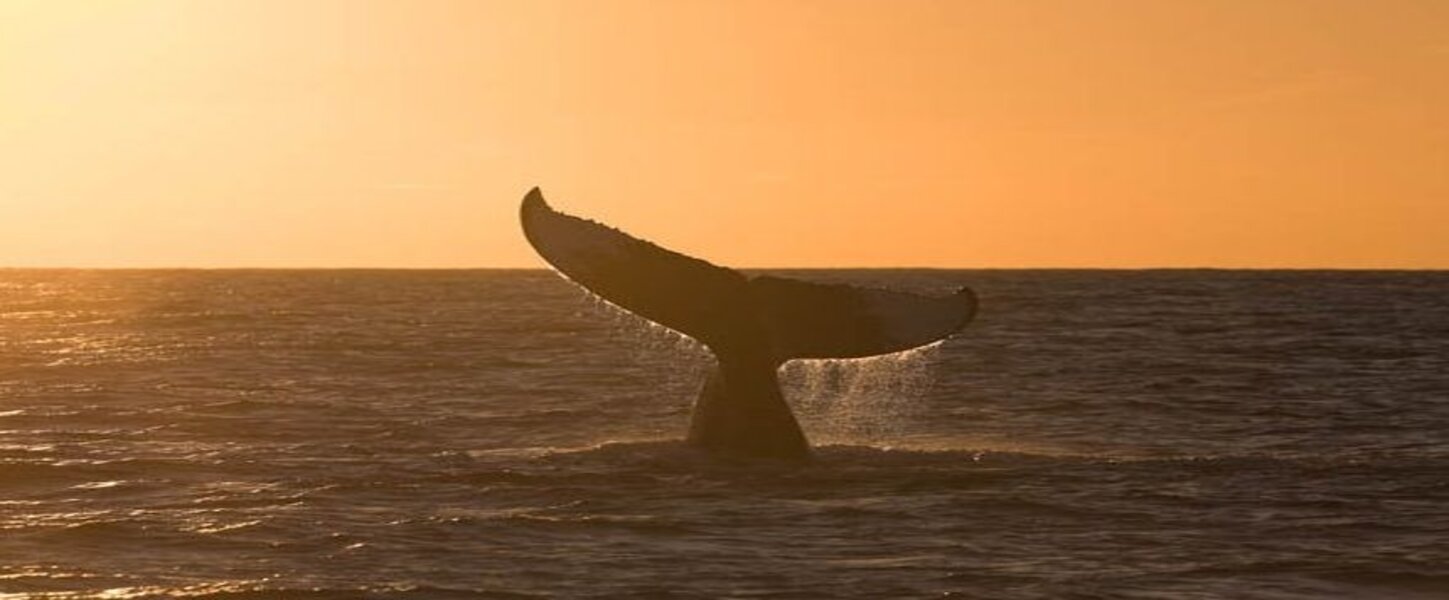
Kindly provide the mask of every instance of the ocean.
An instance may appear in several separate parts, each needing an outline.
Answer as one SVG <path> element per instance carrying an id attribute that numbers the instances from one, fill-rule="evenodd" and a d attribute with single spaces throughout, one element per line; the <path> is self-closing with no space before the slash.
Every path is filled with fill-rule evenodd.
<path id="1" fill-rule="evenodd" d="M 956 338 L 908 353 L 862 360 L 790 363 L 783 370 L 788 397 L 818 452 L 807 465 L 712 461 L 679 442 L 711 358 L 688 339 L 613 310 L 548 271 L 4 270 L 0 272 L 0 598 L 1135 598 L 1449 598 L 1449 272 L 904 270 L 787 271 L 786 276 L 940 293 L 970 284 L 983 301 L 977 320 Z"/>

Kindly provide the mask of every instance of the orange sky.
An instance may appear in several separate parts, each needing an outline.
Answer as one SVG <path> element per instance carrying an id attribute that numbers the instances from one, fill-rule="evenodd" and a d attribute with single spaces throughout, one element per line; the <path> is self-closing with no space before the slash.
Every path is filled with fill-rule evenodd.
<path id="1" fill-rule="evenodd" d="M 1449 1 L 1292 0 L 708 1 L 107 1 L 3 0 L 0 4 L 0 266 L 391 267 L 542 266 L 517 230 L 516 205 L 527 188 L 540 184 L 555 205 L 719 263 L 740 266 L 1151 267 L 1449 267 Z"/>

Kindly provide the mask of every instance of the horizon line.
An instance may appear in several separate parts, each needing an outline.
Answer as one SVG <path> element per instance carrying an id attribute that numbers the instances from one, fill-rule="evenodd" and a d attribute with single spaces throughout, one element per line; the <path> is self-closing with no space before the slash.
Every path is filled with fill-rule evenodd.
<path id="1" fill-rule="evenodd" d="M 827 271 L 831 270 L 880 271 L 892 270 L 903 271 L 1360 271 L 1364 272 L 1385 271 L 1437 272 L 1449 271 L 1449 267 L 1362 266 L 958 266 L 831 266 L 743 266 L 739 267 L 720 267 L 741 271 Z M 0 271 L 421 271 L 557 271 L 547 266 L 478 266 L 456 267 L 374 266 L 104 266 L 0 266 Z"/>

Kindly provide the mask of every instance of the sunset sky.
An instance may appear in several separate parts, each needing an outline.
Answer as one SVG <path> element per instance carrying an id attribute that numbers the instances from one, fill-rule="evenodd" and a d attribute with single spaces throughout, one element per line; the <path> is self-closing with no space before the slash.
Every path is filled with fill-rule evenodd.
<path id="1" fill-rule="evenodd" d="M 642 1 L 100 1 L 0 0 L 0 266 L 180 267 L 542 267 L 518 231 L 517 202 L 535 184 L 562 210 L 598 219 L 675 249 L 733 266 L 1138 267 L 1449 267 L 1449 1 L 876 0 Z"/>

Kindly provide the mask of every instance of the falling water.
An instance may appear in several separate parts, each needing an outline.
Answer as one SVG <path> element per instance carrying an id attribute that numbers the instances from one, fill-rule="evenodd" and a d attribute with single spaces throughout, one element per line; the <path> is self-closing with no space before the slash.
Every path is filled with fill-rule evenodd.
<path id="1" fill-rule="evenodd" d="M 628 348 L 631 363 L 656 372 L 660 392 L 675 395 L 688 402 L 692 402 L 708 371 L 713 366 L 713 356 L 703 344 L 675 330 L 641 317 L 580 286 L 575 286 L 580 292 L 580 298 L 590 313 L 603 317 L 608 327 L 609 336 L 615 340 L 621 349 Z"/>
<path id="2" fill-rule="evenodd" d="M 882 446 L 898 440 L 903 429 L 921 408 L 921 403 L 932 382 L 931 369 L 942 343 L 938 342 L 911 350 L 868 358 L 850 359 L 798 360 L 788 362 L 781 368 L 781 382 L 783 390 L 812 441 L 818 443 Z"/>

